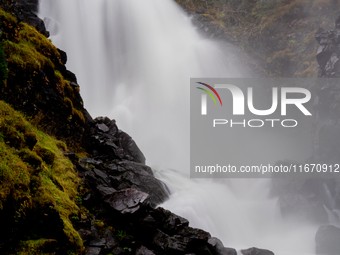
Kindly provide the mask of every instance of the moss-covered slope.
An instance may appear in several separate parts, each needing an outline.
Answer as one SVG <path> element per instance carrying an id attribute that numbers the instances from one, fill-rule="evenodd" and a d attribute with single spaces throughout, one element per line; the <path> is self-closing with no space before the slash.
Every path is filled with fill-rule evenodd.
<path id="1" fill-rule="evenodd" d="M 82 100 L 79 94 L 79 86 L 74 74 L 65 68 L 66 54 L 58 49 L 42 34 L 33 27 L 15 17 L 11 14 L 0 9 L 0 71 L 0 148 L 0 254 L 80 254 L 84 249 L 82 240 L 73 226 L 72 221 L 79 220 L 80 210 L 76 202 L 81 200 L 79 192 L 80 188 L 80 180 L 71 161 L 62 152 L 67 150 L 67 146 L 64 141 L 74 148 L 79 148 L 86 122 Z M 63 141 L 58 140 L 48 134 L 52 134 Z"/>
<path id="2" fill-rule="evenodd" d="M 32 117 L 32 121 L 37 124 L 50 134 L 54 135 L 58 138 L 64 140 L 70 145 L 74 147 L 78 147 L 85 129 L 86 120 L 84 116 L 87 113 L 83 106 L 83 102 L 79 92 L 79 87 L 75 75 L 66 69 L 65 65 L 66 61 L 66 54 L 54 46 L 49 39 L 40 33 L 33 27 L 24 22 L 18 22 L 17 18 L 6 12 L 0 9 L 0 29 L 1 33 L 0 37 L 7 60 L 8 66 L 8 73 L 6 82 L 0 88 L 0 99 L 10 103 L 14 108 L 23 112 L 28 116 Z"/>
<path id="3" fill-rule="evenodd" d="M 73 163 L 64 156 L 61 150 L 66 150 L 66 145 L 36 128 L 26 121 L 23 115 L 13 110 L 6 102 L 0 101 L 0 219 L 1 223 L 0 240 L 0 253 L 36 254 L 47 252 L 67 252 L 67 250 L 80 252 L 82 248 L 82 240 L 74 229 L 71 221 L 78 218 L 79 210 L 77 205 L 79 177 L 73 169 Z"/>

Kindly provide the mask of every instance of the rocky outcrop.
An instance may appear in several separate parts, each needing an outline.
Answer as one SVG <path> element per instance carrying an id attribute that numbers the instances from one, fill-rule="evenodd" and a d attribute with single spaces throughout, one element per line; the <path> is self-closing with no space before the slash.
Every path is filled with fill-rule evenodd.
<path id="1" fill-rule="evenodd" d="M 110 217 L 115 217 L 120 223 L 119 227 L 125 227 L 125 230 L 122 230 L 119 235 L 114 236 L 110 229 L 106 229 L 102 235 L 98 235 L 98 229 L 92 224 L 85 221 L 81 222 L 82 228 L 78 231 L 82 237 L 87 248 L 87 254 L 93 254 L 93 252 L 99 252 L 95 254 L 151 254 L 189 254 L 236 255 L 236 250 L 223 247 L 223 244 L 216 238 L 211 238 L 210 234 L 202 230 L 189 227 L 189 222 L 185 219 L 170 212 L 160 207 L 156 209 L 146 206 L 137 213 L 125 215 L 125 217 L 121 214 L 114 214 Z M 126 228 L 126 222 L 134 226 Z"/>
<path id="2" fill-rule="evenodd" d="M 123 160 L 134 161 L 138 163 L 145 164 L 145 157 L 138 147 L 134 141 L 129 135 L 122 131 L 118 129 L 115 120 L 111 120 L 108 118 L 100 117 L 90 122 L 91 128 L 88 130 L 86 138 L 84 138 L 87 142 L 88 152 L 95 156 L 104 160 L 109 160 L 118 159 Z"/>
<path id="3" fill-rule="evenodd" d="M 319 228 L 316 234 L 315 240 L 316 244 L 316 254 L 331 255 L 338 255 L 340 250 L 340 245 L 339 241 L 340 237 L 340 228 L 336 227 L 332 225 L 324 225 Z"/>
<path id="4" fill-rule="evenodd" d="M 252 248 L 250 248 L 246 250 L 241 250 L 242 254 L 245 255 L 274 255 L 274 253 L 268 250 L 256 248 L 254 247 Z"/>
<path id="5" fill-rule="evenodd" d="M 159 204 L 169 197 L 169 192 L 164 184 L 155 178 L 151 169 L 144 164 L 145 158 L 131 137 L 119 130 L 114 120 L 101 117 L 92 121 L 89 136 L 88 151 L 92 153 L 93 158 L 82 158 L 78 160 L 73 153 L 64 153 L 73 159 L 84 184 L 83 205 L 89 208 L 96 208 L 95 219 L 87 217 L 76 223 L 77 227 L 86 247 L 86 254 L 183 254 L 236 255 L 236 250 L 229 248 L 225 248 L 220 240 L 214 238 L 206 231 L 189 227 L 189 221 L 161 207 L 155 208 Z M 97 220 L 107 223 L 105 231 L 98 229 L 95 224 Z M 113 234 L 109 226 L 122 230 Z"/>
<path id="6" fill-rule="evenodd" d="M 47 31 L 43 21 L 39 18 L 37 17 L 36 13 L 38 10 L 38 0 L 4 0 L 0 0 L 0 6 L 5 10 L 11 13 L 15 16 L 16 16 L 19 22 L 23 21 L 36 28 L 38 32 L 39 32 L 47 37 L 49 36 L 49 32 Z"/>
<path id="7" fill-rule="evenodd" d="M 48 133 L 54 135 L 58 138 L 65 141 L 70 145 L 74 147 L 79 146 L 83 138 L 82 136 L 87 128 L 88 123 L 92 121 L 90 116 L 84 108 L 82 99 L 79 92 L 79 86 L 75 75 L 65 67 L 67 59 L 66 53 L 61 50 L 56 48 L 46 37 L 48 34 L 42 21 L 33 13 L 34 1 L 4 1 L 0 1 L 0 6 L 10 13 L 1 12 L 0 19 L 0 36 L 7 60 L 9 72 L 5 86 L 0 88 L 0 99 L 10 103 L 15 109 L 25 113 L 27 116 L 31 117 L 33 122 L 41 127 Z M 29 23 L 37 29 L 35 29 L 26 24 Z"/>

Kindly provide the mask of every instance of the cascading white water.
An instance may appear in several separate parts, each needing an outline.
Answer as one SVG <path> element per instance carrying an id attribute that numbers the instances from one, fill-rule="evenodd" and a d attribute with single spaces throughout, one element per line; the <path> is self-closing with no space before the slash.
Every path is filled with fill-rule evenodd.
<path id="1" fill-rule="evenodd" d="M 54 44 L 67 52 L 69 60 L 67 66 L 77 75 L 86 107 L 93 116 L 109 116 L 117 120 L 118 126 L 135 138 L 147 158 L 148 162 L 172 167 L 177 169 L 188 166 L 189 136 L 189 89 L 188 85 L 190 77 L 241 76 L 241 71 L 230 61 L 231 55 L 223 54 L 216 44 L 208 40 L 202 40 L 192 26 L 189 19 L 172 1 L 132 0 L 119 1 L 97 0 L 68 1 L 64 0 L 45 0 L 40 2 L 40 14 L 44 16 Z"/>
<path id="2" fill-rule="evenodd" d="M 277 205 L 277 201 L 268 199 L 269 180 L 201 180 L 189 179 L 189 79 L 193 77 L 249 77 L 249 71 L 237 64 L 237 59 L 233 53 L 233 48 L 223 50 L 216 42 L 202 38 L 192 25 L 189 17 L 171 0 L 43 0 L 40 3 L 40 16 L 44 18 L 54 44 L 68 53 L 67 67 L 77 75 L 86 107 L 93 116 L 105 115 L 117 120 L 117 125 L 132 136 L 146 156 L 148 165 L 165 166 L 155 168 L 156 175 L 168 185 L 172 192 L 171 198 L 163 206 L 189 219 L 192 226 L 202 228 L 221 238 L 226 246 L 241 248 L 256 246 L 273 250 L 278 254 L 311 254 L 314 249 L 313 244 L 315 228 L 301 222 L 297 226 L 282 220 Z"/>

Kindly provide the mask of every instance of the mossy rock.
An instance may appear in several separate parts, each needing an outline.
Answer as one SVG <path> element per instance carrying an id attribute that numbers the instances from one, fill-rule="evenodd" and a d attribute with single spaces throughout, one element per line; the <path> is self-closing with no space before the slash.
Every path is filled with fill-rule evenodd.
<path id="1" fill-rule="evenodd" d="M 21 242 L 17 252 L 18 255 L 35 254 L 49 254 L 58 249 L 58 244 L 56 240 L 54 239 L 39 239 L 37 240 L 30 240 Z"/>
<path id="2" fill-rule="evenodd" d="M 61 141 L 60 141 L 56 143 L 56 146 L 62 151 L 66 152 L 67 151 L 67 147 L 65 143 Z"/>
<path id="3" fill-rule="evenodd" d="M 37 147 L 33 150 L 35 151 L 37 155 L 41 157 L 43 161 L 49 165 L 53 164 L 53 163 L 55 159 L 55 155 L 51 150 L 44 148 L 43 148 L 39 146 L 35 146 Z"/>
<path id="4" fill-rule="evenodd" d="M 60 148 L 67 150 L 65 143 L 50 136 L 28 123 L 24 117 L 1 100 L 0 103 L 0 211 L 7 222 L 17 222 L 16 225 L 2 226 L 2 233 L 0 230 L 0 239 L 8 243 L 8 247 L 0 247 L 0 254 L 42 254 L 46 251 L 44 246 L 34 242 L 36 238 L 31 236 L 33 227 L 38 234 L 37 238 L 52 238 L 49 234 L 53 233 L 53 237 L 58 243 L 58 249 L 46 243 L 51 249 L 51 253 L 58 254 L 66 254 L 66 250 L 74 250 L 76 254 L 80 254 L 84 248 L 82 240 L 74 228 L 71 220 L 72 216 L 79 214 L 79 208 L 76 203 L 76 198 L 81 196 L 78 191 L 78 186 L 80 181 L 71 161 L 61 153 Z M 19 137 L 20 151 L 6 141 L 11 136 Z M 49 218 L 51 223 L 48 229 L 51 233 L 46 234 L 46 222 Z M 61 223 L 53 224 L 57 219 Z M 29 149 L 35 144 L 33 151 Z M 31 139 L 31 146 L 27 143 Z M 54 217 L 47 216 L 52 213 Z M 43 239 L 39 239 L 44 243 Z"/>
<path id="5" fill-rule="evenodd" d="M 24 134 L 24 137 L 26 144 L 30 150 L 33 150 L 34 147 L 38 141 L 36 135 L 32 132 L 29 131 Z"/>
<path id="6" fill-rule="evenodd" d="M 29 164 L 31 167 L 36 168 L 40 167 L 42 163 L 42 159 L 41 157 L 37 155 L 38 154 L 27 149 L 22 149 L 19 153 L 19 157 L 25 162 Z"/>
<path id="7" fill-rule="evenodd" d="M 13 127 L 8 125 L 0 125 L 0 129 L 4 140 L 6 144 L 7 144 L 11 147 L 15 148 L 16 149 L 20 149 L 24 147 L 25 143 L 24 136 L 20 133 Z"/>

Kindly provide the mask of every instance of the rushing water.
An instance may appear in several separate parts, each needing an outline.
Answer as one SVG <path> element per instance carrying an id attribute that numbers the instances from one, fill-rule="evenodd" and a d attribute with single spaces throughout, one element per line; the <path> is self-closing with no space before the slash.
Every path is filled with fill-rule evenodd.
<path id="1" fill-rule="evenodd" d="M 315 227 L 301 222 L 297 225 L 292 221 L 285 221 L 281 218 L 276 199 L 268 199 L 270 180 L 229 180 L 189 179 L 189 78 L 194 77 L 249 77 L 250 73 L 244 66 L 238 65 L 233 46 L 221 48 L 218 43 L 201 37 L 191 23 L 190 18 L 171 0 L 41 0 L 39 12 L 51 34 L 51 39 L 56 46 L 67 52 L 68 56 L 67 67 L 77 75 L 86 107 L 93 116 L 105 115 L 117 120 L 118 126 L 133 137 L 146 156 L 148 164 L 154 166 L 157 177 L 161 179 L 168 185 L 172 192 L 171 198 L 163 206 L 189 219 L 192 226 L 203 228 L 221 239 L 226 246 L 238 248 L 247 248 L 256 246 L 273 250 L 277 254 L 313 254 Z"/>

